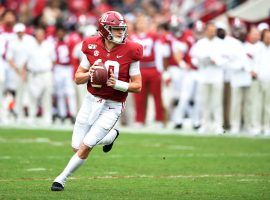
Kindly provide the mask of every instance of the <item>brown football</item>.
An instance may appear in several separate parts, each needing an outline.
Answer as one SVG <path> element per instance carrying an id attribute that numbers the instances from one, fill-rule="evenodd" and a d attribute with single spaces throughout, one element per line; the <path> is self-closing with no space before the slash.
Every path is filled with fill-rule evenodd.
<path id="1" fill-rule="evenodd" d="M 99 88 L 100 88 L 104 85 L 106 85 L 108 78 L 108 74 L 107 70 L 103 64 L 104 63 L 99 63 L 99 65 L 97 66 L 95 66 L 95 68 L 91 82 L 92 87 Z"/>

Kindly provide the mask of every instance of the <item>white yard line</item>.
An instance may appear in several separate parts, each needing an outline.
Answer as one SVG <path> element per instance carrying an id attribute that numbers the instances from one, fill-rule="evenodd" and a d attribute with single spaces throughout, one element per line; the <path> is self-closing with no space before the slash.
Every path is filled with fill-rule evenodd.
<path id="1" fill-rule="evenodd" d="M 62 146 L 65 144 L 62 142 L 56 142 L 52 141 L 48 138 L 14 138 L 8 139 L 0 138 L 0 143 L 45 143 L 50 144 L 54 146 Z"/>
<path id="2" fill-rule="evenodd" d="M 4 160 L 11 159 L 11 157 L 9 156 L 0 156 L 0 160 Z"/>
<path id="3" fill-rule="evenodd" d="M 37 171 L 46 171 L 46 168 L 28 168 L 30 169 L 26 169 L 26 171 L 32 171 L 30 172 Z"/>
<path id="4" fill-rule="evenodd" d="M 119 155 L 114 154 L 107 157 L 108 159 L 125 158 L 140 158 L 142 159 L 147 158 L 168 159 L 185 158 L 189 158 L 193 157 L 200 158 L 200 157 L 207 158 L 224 157 L 241 158 L 247 157 L 249 158 L 258 157 L 270 157 L 270 153 L 238 153 L 234 154 L 214 153 L 180 153 L 178 154 L 165 154 L 153 156 L 153 155 Z M 9 159 L 17 159 L 17 160 L 21 159 L 25 160 L 26 158 L 22 156 L 12 156 L 6 155 L 4 156 L 0 156 L 0 160 Z M 43 156 L 42 159 L 53 159 L 57 160 L 62 159 L 66 159 L 70 157 L 68 156 L 60 156 L 55 155 L 51 156 Z M 33 159 L 40 159 L 40 157 L 38 156 L 31 156 L 27 158 L 30 160 Z M 104 156 L 102 155 L 93 155 L 90 157 L 97 158 L 104 158 Z"/>
<path id="5" fill-rule="evenodd" d="M 125 127 L 119 126 L 120 131 L 125 133 L 132 134 L 149 134 L 170 135 L 179 135 L 186 136 L 207 137 L 220 137 L 241 138 L 245 138 L 266 139 L 270 139 L 270 136 L 262 136 L 264 135 L 253 136 L 246 133 L 242 133 L 233 135 L 225 133 L 224 135 L 208 134 L 199 134 L 196 132 L 192 130 L 176 130 L 172 128 L 168 127 L 169 128 L 161 128 L 157 129 L 154 127 L 134 128 L 136 127 Z M 72 132 L 73 128 L 73 126 L 69 125 L 52 125 L 48 127 L 49 126 L 39 126 L 19 125 L 0 125 L 0 128 L 11 129 L 15 129 L 13 130 L 19 129 L 30 130 L 34 130 L 55 131 L 68 131 Z"/>
<path id="6" fill-rule="evenodd" d="M 149 175 L 142 174 L 140 175 L 109 175 L 101 176 L 81 177 L 72 177 L 69 179 L 76 180 L 83 180 L 104 179 L 184 179 L 205 178 L 240 178 L 242 179 L 237 179 L 237 181 L 242 180 L 242 181 L 249 180 L 253 180 L 252 178 L 266 177 L 269 178 L 270 174 L 209 174 L 189 175 L 182 174 L 176 175 L 159 175 L 161 176 Z M 51 181 L 53 179 L 51 178 L 22 178 L 18 179 L 0 179 L 0 182 L 19 181 L 43 181 L 43 180 L 47 181 Z"/>

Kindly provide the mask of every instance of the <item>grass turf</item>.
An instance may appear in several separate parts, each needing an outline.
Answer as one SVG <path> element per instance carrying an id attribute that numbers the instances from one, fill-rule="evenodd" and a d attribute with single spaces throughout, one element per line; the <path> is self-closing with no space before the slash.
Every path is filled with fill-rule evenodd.
<path id="1" fill-rule="evenodd" d="M 73 153 L 70 148 L 71 132 L 59 131 L 31 130 L 16 130 L 0 129 L 0 199 L 124 199 L 243 199 L 270 199 L 270 139 L 254 138 L 202 137 L 170 135 L 134 134 L 121 134 L 111 152 L 107 154 L 103 153 L 101 147 L 95 148 L 87 161 L 72 177 L 66 184 L 64 192 L 51 192 L 50 187 L 54 177 L 58 175 L 65 166 Z"/>

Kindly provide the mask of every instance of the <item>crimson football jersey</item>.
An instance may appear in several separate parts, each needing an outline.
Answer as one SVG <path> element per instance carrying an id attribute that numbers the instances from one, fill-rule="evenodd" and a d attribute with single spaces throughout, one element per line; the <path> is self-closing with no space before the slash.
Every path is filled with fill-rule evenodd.
<path id="1" fill-rule="evenodd" d="M 136 34 L 135 34 L 130 37 L 132 40 L 133 41 L 137 42 L 143 46 L 143 57 L 141 60 L 141 67 L 145 67 L 143 65 L 146 67 L 155 67 L 155 43 L 158 38 L 156 34 L 154 33 L 148 32 L 150 33 Z"/>
<path id="2" fill-rule="evenodd" d="M 179 64 L 176 60 L 174 56 L 173 43 L 180 42 L 171 34 L 167 34 L 163 36 L 162 41 L 164 44 L 168 45 L 170 53 L 169 56 L 169 66 L 178 66 Z M 182 52 L 184 52 L 184 47 L 183 50 Z"/>
<path id="3" fill-rule="evenodd" d="M 56 56 L 56 64 L 65 65 L 71 65 L 71 54 L 70 49 L 67 42 L 63 41 L 57 41 L 55 48 Z"/>
<path id="4" fill-rule="evenodd" d="M 86 56 L 91 66 L 96 60 L 101 59 L 105 66 L 108 71 L 108 77 L 110 77 L 109 72 L 111 68 L 114 73 L 116 79 L 126 82 L 130 81 L 129 71 L 131 63 L 141 60 L 143 53 L 143 49 L 141 45 L 137 43 L 133 42 L 129 40 L 126 40 L 125 44 L 121 44 L 116 46 L 110 51 L 106 49 L 104 44 L 104 40 L 101 36 L 97 36 L 86 39 L 83 43 L 82 47 L 82 51 Z M 113 88 L 108 86 L 104 86 L 100 88 L 93 88 L 88 81 L 87 87 L 88 91 L 92 94 L 96 96 L 100 97 L 104 99 L 109 99 L 114 101 L 123 102 L 125 101 L 127 96 L 127 92 L 123 92 L 118 90 L 113 89 Z"/>

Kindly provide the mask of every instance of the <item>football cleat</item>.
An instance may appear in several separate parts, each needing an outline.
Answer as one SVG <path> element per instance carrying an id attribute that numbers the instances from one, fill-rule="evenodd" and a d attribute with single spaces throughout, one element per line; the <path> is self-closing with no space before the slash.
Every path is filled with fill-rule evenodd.
<path id="1" fill-rule="evenodd" d="M 182 124 L 176 124 L 174 128 L 175 129 L 182 129 Z"/>
<path id="2" fill-rule="evenodd" d="M 103 148 L 103 152 L 106 153 L 110 151 L 112 149 L 114 141 L 116 140 L 119 135 L 119 131 L 116 129 L 114 130 L 118 133 L 117 134 L 114 140 L 111 144 L 107 145 L 104 145 Z"/>
<path id="3" fill-rule="evenodd" d="M 63 191 L 64 190 L 64 186 L 61 184 L 57 182 L 53 182 L 52 186 L 51 187 L 51 191 Z"/>

